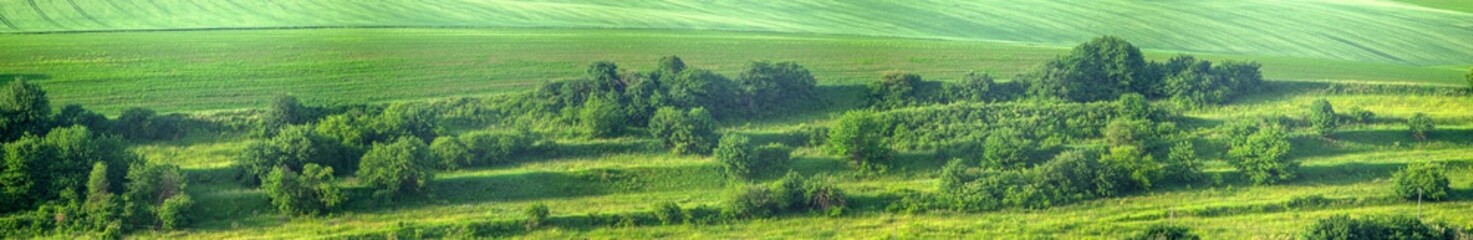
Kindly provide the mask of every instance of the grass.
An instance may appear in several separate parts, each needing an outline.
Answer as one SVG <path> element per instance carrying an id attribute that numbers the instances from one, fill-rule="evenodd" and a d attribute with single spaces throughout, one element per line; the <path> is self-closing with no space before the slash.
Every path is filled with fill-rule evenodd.
<path id="1" fill-rule="evenodd" d="M 826 1 L 809 0 L 767 4 L 718 1 L 673 0 L 628 2 L 584 1 L 438 1 L 434 3 L 400 0 L 366 2 L 345 0 L 265 1 L 145 0 L 0 0 L 0 13 L 7 21 L 0 31 L 25 32 L 227 28 L 346 27 L 481 27 L 578 28 L 620 28 L 837 34 L 900 37 L 1003 41 L 1067 46 L 1100 35 L 1119 35 L 1148 48 L 1175 51 L 1240 55 L 1281 56 L 1424 65 L 1467 64 L 1473 54 L 1473 28 L 1473 15 L 1418 6 L 1449 7 L 1463 2 L 1443 0 L 1422 0 L 1407 4 L 1376 0 L 1343 1 L 1323 0 L 1299 1 L 1230 1 L 1226 0 L 1169 2 L 1109 1 L 1036 1 L 1021 5 L 999 0 L 954 2 Z"/>
<path id="2" fill-rule="evenodd" d="M 888 70 L 904 70 L 918 73 L 930 79 L 955 80 L 968 71 L 988 72 L 1007 79 L 1068 50 L 1064 47 L 1003 43 L 825 35 L 645 30 L 543 29 L 317 29 L 313 30 L 284 30 L 87 33 L 28 35 L 0 35 L 0 77 L 0 82 L 22 77 L 40 84 L 49 92 L 55 106 L 78 104 L 112 115 L 130 107 L 150 108 L 163 112 L 186 112 L 263 107 L 271 95 L 293 94 L 312 104 L 380 103 L 388 101 L 495 94 L 529 89 L 544 81 L 580 77 L 585 66 L 595 60 L 613 60 L 627 70 L 649 70 L 660 56 L 679 55 L 692 65 L 735 77 L 750 60 L 794 60 L 811 69 L 821 84 L 859 84 L 873 80 Z M 1280 80 L 1406 82 L 1450 85 L 1461 84 L 1462 69 L 1444 67 L 1337 61 L 1284 57 L 1197 55 L 1206 59 L 1260 61 L 1267 78 Z M 1150 51 L 1147 57 L 1163 60 L 1179 53 Z"/>

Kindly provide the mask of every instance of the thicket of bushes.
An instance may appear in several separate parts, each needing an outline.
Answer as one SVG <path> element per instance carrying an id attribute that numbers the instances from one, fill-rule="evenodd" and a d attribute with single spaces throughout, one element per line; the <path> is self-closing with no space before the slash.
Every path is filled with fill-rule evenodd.
<path id="1" fill-rule="evenodd" d="M 1355 218 L 1344 215 L 1336 215 L 1328 218 L 1321 219 L 1304 232 L 1303 238 L 1311 240 L 1332 239 L 1444 239 L 1448 240 L 1459 239 L 1466 239 L 1469 234 L 1460 232 L 1457 228 L 1449 225 L 1437 223 L 1430 223 L 1414 218 L 1406 216 L 1386 216 Z"/>

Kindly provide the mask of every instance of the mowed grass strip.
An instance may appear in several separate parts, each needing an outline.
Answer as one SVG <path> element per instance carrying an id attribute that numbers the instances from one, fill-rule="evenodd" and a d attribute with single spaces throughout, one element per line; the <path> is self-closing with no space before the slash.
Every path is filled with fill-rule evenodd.
<path id="1" fill-rule="evenodd" d="M 308 30 L 269 30 L 90 33 L 0 36 L 0 83 L 22 77 L 46 87 L 56 106 L 78 104 L 113 115 L 129 107 L 144 107 L 166 112 L 179 112 L 262 107 L 272 94 L 293 94 L 312 104 L 372 103 L 458 96 L 476 96 L 531 89 L 541 82 L 581 77 L 586 65 L 597 60 L 615 61 L 625 70 L 647 71 L 660 56 L 679 55 L 694 67 L 710 69 L 734 78 L 752 60 L 792 60 L 810 68 L 821 84 L 862 84 L 878 78 L 884 71 L 899 70 L 918 73 L 929 79 L 952 81 L 971 71 L 987 72 L 1006 80 L 1068 50 L 1068 46 L 829 35 L 688 31 L 570 29 L 316 29 Z M 1287 80 L 1402 82 L 1452 85 L 1461 84 L 1462 69 L 1455 67 L 1432 67 L 1281 57 L 1195 54 L 1203 59 L 1261 61 L 1268 79 Z M 1148 58 L 1164 60 L 1180 53 L 1148 50 Z"/>
<path id="2" fill-rule="evenodd" d="M 1468 64 L 1473 58 L 1473 18 L 1463 1 L 1417 0 L 1409 4 L 1375 0 L 1353 1 L 1313 0 L 1308 1 L 1232 0 L 1153 2 L 1125 1 L 1031 1 L 1024 5 L 1002 0 L 972 1 L 827 1 L 807 0 L 757 4 L 743 1 L 705 1 L 683 0 L 641 1 L 476 1 L 460 0 L 428 2 L 401 0 L 377 1 L 328 0 L 215 1 L 207 0 L 0 0 L 0 12 L 14 27 L 0 28 L 0 32 L 47 32 L 224 28 L 350 27 L 487 27 L 610 28 L 780 32 L 1003 41 L 1060 45 L 1080 42 L 1099 35 L 1119 35 L 1147 48 L 1189 52 L 1298 57 L 1425 65 Z"/>

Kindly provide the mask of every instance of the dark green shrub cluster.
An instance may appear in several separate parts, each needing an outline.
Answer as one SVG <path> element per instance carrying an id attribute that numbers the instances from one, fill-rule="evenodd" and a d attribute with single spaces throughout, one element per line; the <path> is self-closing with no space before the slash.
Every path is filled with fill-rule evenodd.
<path id="1" fill-rule="evenodd" d="M 1184 226 L 1158 224 L 1156 225 L 1152 225 L 1144 231 L 1126 238 L 1128 240 L 1198 240 L 1200 237 L 1192 233 L 1190 229 Z"/>
<path id="2" fill-rule="evenodd" d="M 411 137 L 402 137 L 395 141 L 387 143 L 375 143 L 371 149 L 362 158 L 357 176 L 359 180 L 364 182 L 376 189 L 375 196 L 395 196 L 402 197 L 408 194 L 424 192 L 428 188 L 436 173 L 435 169 L 439 162 L 431 153 L 428 146 L 421 140 Z"/>
<path id="3" fill-rule="evenodd" d="M 1408 128 L 1412 136 L 1419 141 L 1424 141 L 1428 139 L 1430 134 L 1435 128 L 1433 123 L 1430 117 L 1423 113 L 1418 112 L 1407 119 Z"/>
<path id="4" fill-rule="evenodd" d="M 720 138 L 716 130 L 716 122 L 704 108 L 697 108 L 686 111 L 674 108 L 666 107 L 658 110 L 649 122 L 649 132 L 664 145 L 677 154 L 705 154 L 710 152 Z"/>
<path id="5" fill-rule="evenodd" d="M 1101 136 L 1101 131 L 1117 113 L 1115 103 L 1101 102 L 1097 103 L 996 103 L 989 104 L 969 103 L 920 107 L 893 110 L 872 114 L 878 125 L 876 131 L 889 138 L 888 144 L 898 150 L 922 150 L 939 149 L 971 143 L 982 143 L 989 133 L 1004 128 L 1016 130 L 1026 139 L 1031 140 L 1040 145 L 1054 145 Z M 830 129 L 830 136 L 837 130 Z"/>
<path id="6" fill-rule="evenodd" d="M 1076 47 L 1072 51 L 1046 63 L 1037 71 L 1021 76 L 1028 85 L 1028 91 L 1032 96 L 1082 102 L 1088 102 L 1114 99 L 1125 93 L 1139 93 L 1151 98 L 1170 98 L 1179 103 L 1191 106 L 1222 103 L 1244 93 L 1257 89 L 1262 82 L 1258 64 L 1230 62 L 1217 65 L 1185 55 L 1176 57 L 1164 63 L 1145 61 L 1139 49 L 1121 38 L 1106 36 L 1091 40 Z"/>
<path id="7" fill-rule="evenodd" d="M 344 174 L 356 172 L 360 153 L 327 136 L 322 135 L 305 125 L 295 125 L 281 130 L 273 137 L 259 141 L 253 142 L 246 146 L 240 156 L 237 166 L 241 168 L 245 174 L 242 179 L 247 182 L 256 182 L 266 177 L 268 173 L 280 168 L 284 168 L 292 172 L 300 172 L 308 164 L 315 164 L 334 169 Z"/>
<path id="8" fill-rule="evenodd" d="M 721 167 L 723 174 L 729 179 L 747 179 L 767 173 L 786 171 L 790 160 L 790 148 L 776 143 L 760 146 L 755 146 L 748 137 L 737 134 L 728 134 L 722 138 L 713 154 Z"/>
<path id="9" fill-rule="evenodd" d="M 847 198 L 843 191 L 834 186 L 830 178 L 819 176 L 805 178 L 794 172 L 790 172 L 781 179 L 768 186 L 755 185 L 735 186 L 729 192 L 724 201 L 726 207 L 722 210 L 724 215 L 730 218 L 741 218 L 766 217 L 786 213 L 793 213 L 806 211 L 815 212 L 821 212 L 831 215 L 842 214 L 847 205 Z"/>
<path id="10" fill-rule="evenodd" d="M 1326 99 L 1316 99 L 1311 105 L 1307 117 L 1313 131 L 1322 136 L 1327 136 L 1334 132 L 1340 122 L 1339 115 L 1337 115 L 1332 106 Z"/>
<path id="11" fill-rule="evenodd" d="M 1394 186 L 1396 190 L 1396 194 L 1403 199 L 1419 201 L 1421 200 L 1436 201 L 1447 200 L 1451 191 L 1446 171 L 1443 165 L 1435 163 L 1418 163 L 1410 165 L 1394 174 Z"/>
<path id="12" fill-rule="evenodd" d="M 528 206 L 524 211 L 525 216 L 526 215 L 527 219 L 524 224 L 524 227 L 529 231 L 540 228 L 545 225 L 550 214 L 549 208 L 544 204 L 539 203 Z"/>
<path id="13" fill-rule="evenodd" d="M 873 112 L 860 110 L 847 112 L 839 118 L 827 132 L 828 138 L 826 145 L 829 152 L 842 157 L 852 162 L 861 169 L 873 170 L 885 168 L 894 154 L 890 147 L 885 146 L 885 137 L 881 123 L 880 123 Z"/>
<path id="14" fill-rule="evenodd" d="M 1468 234 L 1459 232 L 1456 228 L 1445 224 L 1428 223 L 1418 219 L 1406 216 L 1390 216 L 1353 218 L 1346 215 L 1336 215 L 1328 218 L 1321 219 L 1304 232 L 1303 238 L 1310 240 L 1335 239 L 1465 239 Z"/>
<path id="15" fill-rule="evenodd" d="M 332 167 L 322 167 L 318 165 L 309 163 L 299 173 L 286 167 L 276 167 L 263 177 L 261 187 L 272 203 L 280 212 L 293 215 L 315 215 L 325 213 L 346 201 L 346 197 L 336 183 Z"/>
<path id="16" fill-rule="evenodd" d="M 970 72 L 957 82 L 941 82 L 924 80 L 919 74 L 892 71 L 886 73 L 879 79 L 867 85 L 866 105 L 872 108 L 883 110 L 931 104 L 942 104 L 964 102 L 982 102 L 1005 101 L 1015 99 L 1022 92 L 1016 83 L 995 83 L 991 76 L 974 72 Z"/>
<path id="17" fill-rule="evenodd" d="M 553 148 L 555 143 L 529 131 L 523 130 L 519 131 L 475 131 L 463 133 L 457 136 L 442 136 L 435 139 L 429 146 L 432 152 L 440 161 L 438 167 L 442 169 L 457 169 L 461 167 L 512 163 L 514 157 L 522 157 L 541 154 Z"/>
<path id="18" fill-rule="evenodd" d="M 1173 174 L 1198 174 L 1197 169 L 1188 169 L 1181 173 L 1162 171 L 1171 164 L 1152 162 L 1149 155 L 1139 152 L 1145 160 L 1120 160 L 1116 152 L 1108 153 L 1097 159 L 1095 154 L 1077 150 L 1070 150 L 1058 154 L 1050 160 L 1031 168 L 1004 170 L 986 169 L 978 170 L 969 168 L 963 161 L 953 160 L 941 170 L 937 196 L 911 199 L 909 205 L 898 207 L 912 210 L 938 208 L 973 211 L 1015 207 L 1024 208 L 1045 208 L 1085 200 L 1111 196 L 1143 190 L 1162 179 L 1179 179 L 1184 177 Z"/>
<path id="19" fill-rule="evenodd" d="M 1256 184 L 1273 184 L 1281 181 L 1295 178 L 1300 164 L 1297 160 L 1287 156 L 1292 147 L 1284 128 L 1276 122 L 1264 120 L 1239 120 L 1226 125 L 1230 144 L 1227 154 L 1228 162 L 1234 166 Z"/>

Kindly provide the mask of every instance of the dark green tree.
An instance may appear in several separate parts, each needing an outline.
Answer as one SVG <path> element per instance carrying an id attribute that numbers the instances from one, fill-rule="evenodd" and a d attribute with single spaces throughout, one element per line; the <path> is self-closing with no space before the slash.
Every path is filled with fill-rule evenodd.
<path id="1" fill-rule="evenodd" d="M 1138 48 L 1120 38 L 1111 36 L 1103 36 L 1077 46 L 1069 53 L 1047 63 L 1037 76 L 1037 80 L 1031 84 L 1030 90 L 1035 96 L 1052 97 L 1075 101 L 1086 102 L 1113 99 L 1126 92 L 1148 93 L 1158 84 L 1149 76 L 1143 56 Z"/>
<path id="2" fill-rule="evenodd" d="M 108 174 L 108 165 L 102 162 L 97 162 L 92 169 L 87 184 L 87 193 L 86 200 L 83 207 L 88 219 L 91 220 L 90 227 L 97 229 L 102 229 L 113 222 L 120 220 L 119 216 L 122 212 L 119 204 L 119 200 L 112 191 L 112 184 L 109 183 Z"/>
<path id="3" fill-rule="evenodd" d="M 670 107 L 663 107 L 657 111 L 650 121 L 649 132 L 666 146 L 671 148 L 675 154 L 704 154 L 709 153 L 719 139 L 720 135 L 716 133 L 716 122 L 704 107 L 683 111 Z"/>
<path id="4" fill-rule="evenodd" d="M 0 142 L 7 142 L 19 138 L 26 133 L 41 135 L 49 128 L 49 120 L 52 110 L 46 92 L 38 86 L 23 79 L 17 79 L 9 83 L 4 89 L 0 89 Z"/>
<path id="5" fill-rule="evenodd" d="M 100 132 L 107 131 L 111 128 L 107 118 L 102 115 L 83 108 L 79 105 L 73 104 L 67 104 L 53 117 L 53 124 L 57 127 L 82 126 L 86 127 L 91 130 Z"/>
<path id="6" fill-rule="evenodd" d="M 981 102 L 990 101 L 999 99 L 993 92 L 992 88 L 996 83 L 990 75 L 984 73 L 968 72 L 960 81 L 945 85 L 947 97 L 947 102 L 958 102 L 962 101 Z"/>
<path id="7" fill-rule="evenodd" d="M 405 194 L 421 192 L 428 188 L 434 177 L 437 161 L 424 142 L 412 137 L 402 137 L 388 143 L 375 143 L 371 149 L 364 155 L 359 167 L 358 178 L 377 190 L 374 195 L 383 196 L 406 196 Z"/>
<path id="8" fill-rule="evenodd" d="M 666 88 L 665 103 L 674 107 L 688 109 L 703 108 L 711 112 L 714 117 L 721 118 L 743 114 L 747 112 L 739 102 L 738 97 L 740 88 L 737 84 L 723 76 L 704 69 L 685 69 L 668 81 L 661 79 L 661 83 Z"/>
<path id="9" fill-rule="evenodd" d="M 869 106 L 878 109 L 889 109 L 908 106 L 919 102 L 921 97 L 918 93 L 923 81 L 920 75 L 909 73 L 894 71 L 884 73 L 882 78 L 867 85 Z"/>
<path id="10" fill-rule="evenodd" d="M 811 73 L 804 67 L 794 62 L 779 62 L 757 61 L 749 64 L 747 69 L 741 73 L 736 80 L 756 108 L 754 112 L 759 114 L 770 113 L 774 110 L 803 104 L 812 101 L 818 100 L 818 93 L 815 80 Z"/>
<path id="11" fill-rule="evenodd" d="M 266 136 L 273 136 L 283 128 L 289 125 L 300 124 L 313 120 L 311 109 L 302 105 L 295 97 L 288 95 L 276 95 L 272 100 L 263 117 L 262 124 L 262 129 Z"/>
<path id="12" fill-rule="evenodd" d="M 1311 129 L 1322 136 L 1327 136 L 1333 133 L 1337 127 L 1339 122 L 1338 116 L 1335 112 L 1331 104 L 1326 99 L 1317 99 L 1311 104 L 1308 115 L 1308 119 L 1311 124 Z"/>
<path id="13" fill-rule="evenodd" d="M 1147 100 L 1143 95 L 1136 93 L 1128 93 L 1120 96 L 1120 97 L 1116 102 L 1119 108 L 1117 117 L 1144 120 L 1156 119 L 1154 111 Z"/>
<path id="14" fill-rule="evenodd" d="M 720 142 L 713 152 L 713 154 L 721 167 L 722 174 L 728 179 L 735 180 L 746 179 L 750 177 L 754 174 L 754 169 L 761 168 L 757 165 L 759 161 L 755 152 L 755 147 L 750 143 L 750 139 L 744 135 L 736 134 L 727 134 L 721 138 Z"/>
<path id="15" fill-rule="evenodd" d="M 1171 147 L 1168 151 L 1168 156 L 1163 164 L 1163 173 L 1165 179 L 1181 182 L 1190 182 L 1202 179 L 1201 170 L 1201 163 L 1197 160 L 1196 151 L 1191 141 L 1181 141 Z"/>
<path id="16" fill-rule="evenodd" d="M 1429 116 L 1423 113 L 1417 112 L 1407 120 L 1409 130 L 1414 138 L 1420 141 L 1424 141 L 1428 139 L 1431 132 L 1434 131 L 1434 124 Z"/>
<path id="17" fill-rule="evenodd" d="M 1036 147 L 1034 142 L 1025 137 L 1023 133 L 1017 130 L 1010 128 L 997 128 L 988 133 L 983 146 L 982 162 L 980 162 L 980 166 L 995 168 L 1012 169 L 1021 168 L 1028 165 L 1031 154 Z"/>
<path id="18" fill-rule="evenodd" d="M 187 195 L 186 189 L 187 185 L 185 176 L 177 166 L 157 164 L 142 163 L 133 165 L 127 170 L 127 189 L 123 196 L 125 205 L 123 215 L 130 227 L 146 226 L 155 227 L 164 227 L 166 217 L 178 220 L 177 216 L 160 216 L 166 214 L 175 214 L 160 211 L 162 206 L 169 200 Z M 172 211 L 185 209 L 173 209 Z"/>
<path id="19" fill-rule="evenodd" d="M 588 99 L 583 105 L 579 113 L 579 124 L 582 131 L 591 137 L 599 138 L 616 136 L 623 133 L 626 118 L 624 110 L 620 109 L 618 103 L 611 99 L 606 99 L 602 97 L 593 97 Z"/>
<path id="20" fill-rule="evenodd" d="M 376 133 L 375 141 L 391 141 L 403 136 L 415 137 L 422 141 L 432 141 L 435 136 L 436 128 L 436 120 L 433 111 L 425 106 L 419 104 L 405 103 L 395 103 L 389 105 L 377 119 L 373 123 Z"/>
<path id="21" fill-rule="evenodd" d="M 1466 233 L 1459 233 L 1456 227 L 1424 222 L 1416 218 L 1405 216 L 1378 216 L 1359 218 L 1352 218 L 1346 215 L 1335 215 L 1330 217 L 1318 220 L 1315 224 L 1310 226 L 1304 234 L 1303 239 L 1312 240 L 1353 239 L 1461 239 L 1460 235 L 1466 236 Z"/>
<path id="22" fill-rule="evenodd" d="M 290 215 L 315 215 L 328 212 L 346 200 L 334 178 L 331 167 L 321 167 L 315 164 L 307 164 L 300 174 L 283 167 L 274 168 L 263 180 L 262 189 L 270 199 L 273 205 L 282 213 Z"/>
<path id="23" fill-rule="evenodd" d="M 429 146 L 432 153 L 440 160 L 439 167 L 442 169 L 447 169 L 451 170 L 470 165 L 473 163 L 474 157 L 470 152 L 467 146 L 456 137 L 446 136 L 442 136 L 435 139 Z"/>
<path id="24" fill-rule="evenodd" d="M 1295 177 L 1300 163 L 1296 160 L 1288 157 L 1288 152 L 1293 148 L 1287 136 L 1282 127 L 1276 124 L 1268 123 L 1237 123 L 1245 128 L 1242 132 L 1247 135 L 1231 140 L 1228 152 L 1228 158 L 1231 163 L 1256 184 L 1272 184 Z"/>
<path id="25" fill-rule="evenodd" d="M 255 182 L 277 168 L 284 167 L 293 172 L 299 172 L 307 164 L 312 163 L 333 168 L 351 173 L 358 165 L 355 152 L 343 146 L 341 142 L 319 134 L 310 126 L 302 125 L 288 126 L 272 138 L 248 144 L 240 156 L 238 166 L 248 175 L 243 179 L 247 182 Z"/>
<path id="26" fill-rule="evenodd" d="M 872 169 L 882 167 L 888 163 L 893 154 L 892 150 L 884 145 L 885 137 L 881 131 L 881 125 L 874 119 L 872 111 L 849 111 L 839 118 L 830 129 L 828 133 L 828 140 L 826 144 L 830 152 L 844 157 L 863 169 Z"/>
<path id="27" fill-rule="evenodd" d="M 1144 152 L 1134 145 L 1124 145 L 1110 148 L 1108 152 L 1100 158 L 1100 162 L 1107 167 L 1122 170 L 1132 182 L 1127 186 L 1121 186 L 1133 189 L 1148 189 L 1152 187 L 1154 182 L 1159 182 L 1163 175 L 1163 165 L 1154 160 L 1153 156 Z"/>
<path id="28" fill-rule="evenodd" d="M 1443 165 L 1434 163 L 1418 163 L 1410 165 L 1404 169 L 1394 174 L 1395 186 L 1397 195 L 1408 200 L 1422 200 L 1439 201 L 1447 199 L 1450 191 L 1449 180 L 1446 174 L 1446 170 Z"/>

